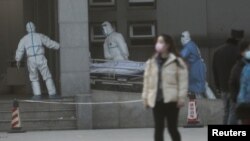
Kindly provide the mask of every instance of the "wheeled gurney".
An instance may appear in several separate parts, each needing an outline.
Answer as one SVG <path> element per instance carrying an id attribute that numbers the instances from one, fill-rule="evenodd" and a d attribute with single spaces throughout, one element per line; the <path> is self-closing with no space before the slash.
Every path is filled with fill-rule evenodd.
<path id="1" fill-rule="evenodd" d="M 120 85 L 132 85 L 137 84 L 142 85 L 143 74 L 144 72 L 145 66 L 145 62 L 128 61 L 126 60 L 119 61 L 115 61 L 99 59 L 93 59 L 91 60 L 90 69 L 91 83 L 94 84 L 98 82 L 103 83 L 101 84 Z"/>

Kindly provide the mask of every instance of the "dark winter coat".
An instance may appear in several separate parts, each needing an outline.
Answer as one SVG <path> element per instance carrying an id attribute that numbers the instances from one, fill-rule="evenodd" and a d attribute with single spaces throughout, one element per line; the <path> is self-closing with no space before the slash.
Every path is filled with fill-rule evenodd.
<path id="1" fill-rule="evenodd" d="M 230 74 L 233 67 L 239 58 L 239 52 L 238 43 L 236 40 L 230 39 L 225 43 L 225 44 L 218 48 L 214 54 L 213 59 L 213 69 L 215 84 L 217 89 L 224 92 L 229 92 L 229 86 L 228 86 Z"/>

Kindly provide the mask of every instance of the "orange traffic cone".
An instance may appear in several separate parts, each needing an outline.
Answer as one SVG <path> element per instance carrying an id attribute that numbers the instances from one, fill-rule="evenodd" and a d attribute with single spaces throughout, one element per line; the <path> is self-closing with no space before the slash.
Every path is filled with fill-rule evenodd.
<path id="1" fill-rule="evenodd" d="M 201 128 L 205 126 L 200 123 L 198 111 L 197 104 L 195 96 L 191 96 L 189 97 L 188 110 L 187 121 L 187 125 L 184 126 L 184 128 Z"/>
<path id="2" fill-rule="evenodd" d="M 11 131 L 8 133 L 23 133 L 27 131 L 22 130 L 21 123 L 20 115 L 19 106 L 19 102 L 16 100 L 14 100 L 13 103 L 12 116 L 11 127 Z"/>

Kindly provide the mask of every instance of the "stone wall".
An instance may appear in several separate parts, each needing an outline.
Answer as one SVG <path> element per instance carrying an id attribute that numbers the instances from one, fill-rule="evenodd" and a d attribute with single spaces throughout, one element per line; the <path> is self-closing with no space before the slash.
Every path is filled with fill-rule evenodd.
<path id="1" fill-rule="evenodd" d="M 152 109 L 145 110 L 142 103 L 129 103 L 127 104 L 122 104 L 100 105 L 92 105 L 92 112 L 86 113 L 82 113 L 83 115 L 88 116 L 88 114 L 92 114 L 92 128 L 97 129 L 101 129 L 124 128 L 148 128 L 153 127 L 154 123 L 153 122 Z M 201 121 L 204 125 L 213 124 L 222 124 L 223 109 L 222 100 L 199 100 L 198 103 L 199 116 Z M 141 99 L 141 93 L 132 93 L 104 91 L 92 91 L 92 102 L 110 102 L 136 100 Z M 187 110 L 187 104 L 183 109 L 182 107 L 179 118 L 179 125 L 182 126 L 186 124 Z"/>

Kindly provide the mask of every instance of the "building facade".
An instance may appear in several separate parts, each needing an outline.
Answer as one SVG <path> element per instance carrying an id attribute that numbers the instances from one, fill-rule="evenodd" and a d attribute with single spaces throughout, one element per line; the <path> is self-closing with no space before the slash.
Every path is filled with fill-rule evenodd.
<path id="1" fill-rule="evenodd" d="M 83 93 L 89 93 L 90 89 L 89 84 L 89 69 L 88 65 L 89 59 L 89 54 L 93 58 L 103 58 L 103 48 L 102 46 L 104 38 L 100 26 L 103 21 L 110 21 L 118 32 L 122 33 L 128 45 L 130 54 L 130 59 L 136 61 L 145 61 L 152 55 L 155 36 L 162 33 L 166 33 L 174 36 L 179 47 L 180 33 L 185 30 L 189 30 L 193 38 L 201 48 L 202 54 L 208 67 L 208 80 L 212 85 L 213 81 L 211 70 L 212 55 L 215 48 L 226 40 L 230 34 L 230 29 L 234 28 L 245 30 L 247 37 L 249 37 L 249 33 L 248 23 L 250 19 L 247 15 L 250 2 L 246 0 L 234 1 L 220 0 L 222 1 L 210 0 L 108 0 L 7 0 L 0 0 L 0 16 L 2 19 L 0 25 L 0 54 L 0 71 L 1 85 L 0 90 L 1 94 L 21 92 L 24 93 L 30 93 L 30 87 L 23 88 L 25 84 L 30 82 L 24 80 L 19 85 L 12 83 L 16 78 L 8 78 L 8 72 L 8 68 L 14 68 L 14 55 L 19 40 L 25 33 L 25 23 L 32 20 L 37 26 L 37 31 L 43 33 L 60 42 L 62 47 L 60 52 L 47 51 L 46 55 L 49 59 L 49 65 L 57 83 L 57 86 L 63 96 L 72 96 Z M 4 83 L 9 79 L 13 80 L 9 83 Z"/>
<path id="2" fill-rule="evenodd" d="M 154 42 L 155 38 L 158 34 L 165 33 L 172 35 L 176 40 L 177 45 L 180 46 L 180 35 L 182 31 L 186 30 L 190 31 L 194 41 L 199 45 L 200 49 L 208 68 L 208 81 L 213 85 L 213 78 L 211 74 L 211 65 L 213 53 L 217 46 L 223 43 L 230 35 L 230 29 L 244 29 L 248 39 L 250 31 L 249 25 L 250 19 L 248 15 L 250 2 L 249 0 L 239 0 L 235 1 L 221 0 L 122 0 L 0 0 L 0 98 L 31 97 L 31 90 L 29 84 L 28 76 L 24 58 L 21 71 L 16 71 L 14 58 L 17 45 L 22 36 L 26 35 L 25 24 L 29 21 L 33 21 L 37 27 L 37 31 L 47 35 L 60 43 L 61 47 L 60 51 L 56 52 L 46 50 L 46 56 L 59 92 L 63 97 L 74 97 L 76 102 L 92 102 L 115 101 L 122 101 L 140 99 L 140 93 L 129 93 L 125 92 L 121 93 L 116 92 L 92 91 L 90 85 L 89 65 L 90 57 L 96 59 L 98 58 L 103 59 L 103 45 L 104 37 L 100 26 L 103 21 L 110 21 L 117 32 L 122 33 L 128 45 L 131 60 L 136 61 L 145 61 L 154 53 Z M 71 121 L 75 128 L 79 129 L 100 128 L 117 128 L 152 127 L 152 114 L 144 111 L 141 102 L 127 105 L 82 105 L 72 106 L 72 114 L 76 116 L 76 120 Z M 221 101 L 202 101 L 201 106 L 202 111 L 201 116 L 206 124 L 219 124 L 222 116 L 222 105 Z M 186 122 L 185 115 L 187 111 L 181 111 L 181 124 Z M 59 129 L 63 129 L 66 121 L 61 121 L 63 122 Z M 50 118 L 45 123 L 50 124 Z M 29 124 L 36 126 L 33 121 Z M 46 91 L 43 86 L 43 92 L 46 93 Z M 42 108 L 39 104 L 36 108 Z M 44 105 L 46 110 L 48 105 Z M 31 105 L 25 105 L 29 108 Z M 57 122 L 58 118 L 53 120 Z"/>

